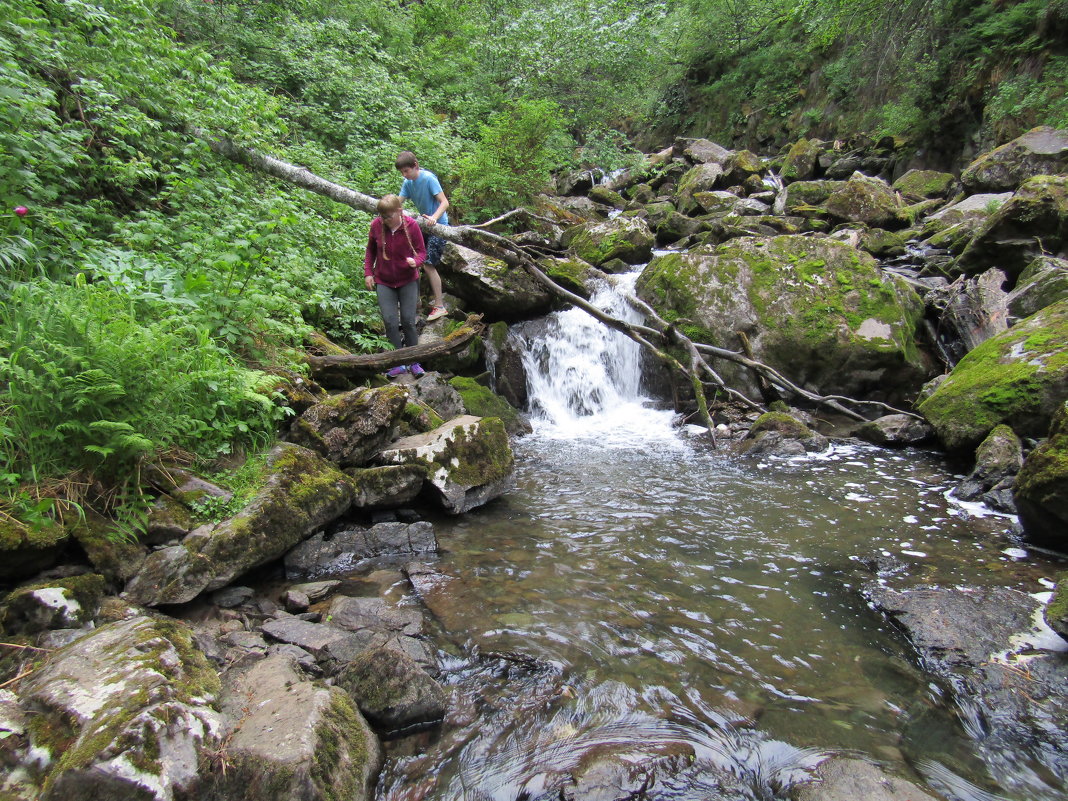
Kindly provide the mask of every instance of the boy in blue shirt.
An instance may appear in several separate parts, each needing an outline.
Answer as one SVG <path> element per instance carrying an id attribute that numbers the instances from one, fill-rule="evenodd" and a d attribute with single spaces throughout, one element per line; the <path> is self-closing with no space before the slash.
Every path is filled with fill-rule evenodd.
<path id="1" fill-rule="evenodd" d="M 423 218 L 432 223 L 450 224 L 446 212 L 450 204 L 435 174 L 421 167 L 412 151 L 403 151 L 397 156 L 396 167 L 404 178 L 399 194 L 401 198 L 411 199 Z M 437 270 L 446 242 L 440 237 L 430 235 L 426 240 L 427 259 L 422 266 L 428 278 L 433 296 L 432 306 L 427 318 L 428 323 L 447 314 L 443 300 L 441 279 Z"/>

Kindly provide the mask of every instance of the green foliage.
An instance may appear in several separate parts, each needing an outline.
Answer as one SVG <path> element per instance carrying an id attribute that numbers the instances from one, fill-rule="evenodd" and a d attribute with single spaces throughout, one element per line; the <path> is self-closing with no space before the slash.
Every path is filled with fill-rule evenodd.
<path id="1" fill-rule="evenodd" d="M 522 204 L 547 187 L 553 167 L 567 162 L 574 143 L 566 129 L 566 121 L 560 107 L 551 101 L 521 98 L 506 110 L 494 114 L 481 130 L 479 142 L 471 152 L 461 159 L 458 169 L 461 183 L 456 193 L 459 202 L 479 215 L 492 216 Z"/>

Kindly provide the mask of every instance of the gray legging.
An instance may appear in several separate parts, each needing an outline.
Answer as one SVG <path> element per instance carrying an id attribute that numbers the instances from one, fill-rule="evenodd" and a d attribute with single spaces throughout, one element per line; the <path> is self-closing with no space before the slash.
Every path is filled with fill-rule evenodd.
<path id="1" fill-rule="evenodd" d="M 416 315 L 419 293 L 419 283 L 417 279 L 396 289 L 382 284 L 376 284 L 377 295 L 386 335 L 395 348 L 418 345 L 419 337 L 416 327 Z"/>

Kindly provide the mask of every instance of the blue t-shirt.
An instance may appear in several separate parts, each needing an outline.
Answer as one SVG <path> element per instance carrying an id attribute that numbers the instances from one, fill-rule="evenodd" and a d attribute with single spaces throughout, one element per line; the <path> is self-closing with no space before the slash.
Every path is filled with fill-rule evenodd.
<path id="1" fill-rule="evenodd" d="M 439 181 L 435 174 L 424 168 L 420 167 L 418 177 L 414 180 L 404 179 L 399 194 L 403 198 L 410 198 L 415 204 L 420 213 L 429 216 L 435 212 L 440 202 L 434 196 L 443 192 Z M 439 219 L 440 224 L 449 225 L 447 213 L 443 213 Z"/>

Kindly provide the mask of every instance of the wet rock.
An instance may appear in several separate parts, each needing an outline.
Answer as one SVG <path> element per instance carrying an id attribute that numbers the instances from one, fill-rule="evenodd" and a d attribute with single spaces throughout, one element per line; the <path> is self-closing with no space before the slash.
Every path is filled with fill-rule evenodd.
<path id="1" fill-rule="evenodd" d="M 516 338 L 510 336 L 501 346 L 494 367 L 495 382 L 494 387 L 495 391 L 517 410 L 526 408 L 528 401 L 527 377 L 523 359 L 522 347 Z M 453 416 L 460 416 L 458 410 Z"/>
<path id="2" fill-rule="evenodd" d="M 574 258 L 545 257 L 538 260 L 538 264 L 546 275 L 563 288 L 585 298 L 589 298 L 589 292 L 585 285 L 593 268 L 590 264 L 580 259 Z"/>
<path id="3" fill-rule="evenodd" d="M 603 185 L 596 185 L 587 193 L 591 200 L 596 202 L 616 209 L 621 210 L 626 206 L 626 200 L 617 192 Z"/>
<path id="4" fill-rule="evenodd" d="M 553 297 L 524 270 L 512 268 L 502 261 L 488 257 L 450 242 L 445 249 L 440 270 L 443 282 L 448 291 L 464 300 L 464 308 L 488 314 L 495 318 L 509 321 L 546 313 L 552 308 Z"/>
<path id="5" fill-rule="evenodd" d="M 1062 401 L 1051 425 L 1048 438 L 1034 449 L 1027 457 L 1016 479 L 1014 490 L 1014 501 L 1027 538 L 1068 553 L 1068 404 Z"/>
<path id="6" fill-rule="evenodd" d="M 1007 330 L 1009 321 L 1008 294 L 1003 288 L 1007 281 L 1005 273 L 998 269 L 990 269 L 981 275 L 970 278 L 961 275 L 951 284 L 943 288 L 931 290 L 925 297 L 925 302 L 929 308 L 939 313 L 939 330 L 945 338 L 946 351 L 958 361 L 967 353 L 983 342 Z"/>
<path id="7" fill-rule="evenodd" d="M 353 697 L 362 713 L 375 725 L 389 731 L 440 721 L 444 718 L 449 697 L 443 687 L 406 654 L 390 649 L 376 649 L 360 655 L 343 669 L 337 676 L 337 685 L 345 690 Z"/>
<path id="8" fill-rule="evenodd" d="M 964 501 L 972 501 L 980 498 L 986 493 L 1000 486 L 1008 489 L 1023 465 L 1023 452 L 1021 442 L 1012 429 L 1004 425 L 999 425 L 993 429 L 976 451 L 976 463 L 972 472 L 952 493 Z"/>
<path id="9" fill-rule="evenodd" d="M 594 224 L 587 224 L 568 231 L 565 235 L 565 242 L 578 258 L 594 266 L 600 266 L 613 259 L 620 259 L 628 264 L 637 264 L 646 262 L 650 257 L 654 240 L 654 235 L 645 221 L 637 218 L 620 216 L 614 219 Z"/>
<path id="10" fill-rule="evenodd" d="M 463 376 L 457 376 L 449 380 L 449 385 L 456 390 L 462 401 L 462 413 L 484 418 L 494 417 L 501 420 L 510 435 L 530 434 L 531 428 L 529 421 L 503 397 L 495 393 L 476 379 Z"/>
<path id="11" fill-rule="evenodd" d="M 342 689 L 320 687 L 307 680 L 294 659 L 286 654 L 274 654 L 244 670 L 227 672 L 222 703 L 226 714 L 227 770 L 217 783 L 218 796 L 230 799 L 298 798 L 316 801 L 339 798 L 349 801 L 369 801 L 382 761 L 382 751 L 376 736 Z"/>
<path id="12" fill-rule="evenodd" d="M 319 662 L 331 660 L 343 664 L 349 661 L 372 645 L 371 638 L 325 624 L 308 622 L 292 617 L 286 617 L 265 622 L 261 628 L 264 634 L 280 642 L 295 645 L 312 654 Z"/>
<path id="13" fill-rule="evenodd" d="M 344 472 L 352 481 L 354 491 L 353 508 L 372 510 L 383 509 L 394 509 L 412 502 L 419 494 L 426 478 L 425 471 L 418 465 L 391 465 L 387 466 L 364 468 L 348 468 Z"/>
<path id="14" fill-rule="evenodd" d="M 422 634 L 424 625 L 422 613 L 417 607 L 399 607 L 388 604 L 380 598 L 339 596 L 332 600 L 327 612 L 327 616 L 332 625 L 350 631 L 360 631 L 366 629 L 377 629 L 401 633 L 407 636 L 414 637 Z"/>
<path id="15" fill-rule="evenodd" d="M 967 272 L 979 272 L 991 267 L 999 267 L 1015 280 L 1034 259 L 1043 255 L 1068 256 L 1068 176 L 1039 175 L 1024 182 L 1012 197 L 992 214 L 977 232 L 958 259 L 958 267 Z"/>
<path id="16" fill-rule="evenodd" d="M 980 156 L 962 172 L 961 180 L 970 191 L 996 192 L 1016 189 L 1027 179 L 1037 175 L 1049 175 L 1068 172 L 1068 130 L 1058 130 L 1048 126 L 1039 126 L 1010 142 Z"/>
<path id="17" fill-rule="evenodd" d="M 350 570 L 359 560 L 387 555 L 434 553 L 439 548 L 431 523 L 425 522 L 407 524 L 399 522 L 385 522 L 368 527 L 350 526 L 334 531 L 329 537 L 323 533 L 316 534 L 287 553 L 284 560 L 287 577 L 301 578 L 340 573 Z"/>
<path id="18" fill-rule="evenodd" d="M 1068 641 L 1068 573 L 1061 575 L 1054 592 L 1049 602 L 1043 610 L 1043 615 L 1047 625 L 1064 639 Z"/>
<path id="19" fill-rule="evenodd" d="M 1055 303 L 1068 298 L 1068 260 L 1046 256 L 1042 256 L 1035 260 L 1022 272 L 1016 285 L 1006 300 L 1011 318 L 1018 320 L 1029 316 Z"/>
<path id="20" fill-rule="evenodd" d="M 65 801 L 97 798 L 166 801 L 174 797 L 199 797 L 207 783 L 201 769 L 209 754 L 220 745 L 221 718 L 211 706 L 218 692 L 218 677 L 194 644 L 188 628 L 175 620 L 138 617 L 104 626 L 49 656 L 47 662 L 23 682 L 19 693 L 24 708 L 32 712 L 35 721 L 30 737 L 36 759 L 46 766 L 41 801 Z"/>
<path id="21" fill-rule="evenodd" d="M 11 633 L 31 633 L 54 629 L 78 628 L 92 621 L 96 614 L 105 590 L 105 578 L 98 574 L 87 574 L 21 586 L 10 592 L 0 605 L 0 622 L 4 631 Z"/>
<path id="22" fill-rule="evenodd" d="M 780 412 L 769 412 L 760 416 L 755 422 L 739 447 L 739 451 L 749 456 L 766 456 L 791 457 L 813 452 L 822 452 L 830 446 L 827 438 L 813 431 L 801 421 L 786 413 Z"/>
<path id="23" fill-rule="evenodd" d="M 350 507 L 353 497 L 352 483 L 346 476 L 313 452 L 290 444 L 281 444 L 271 451 L 265 467 L 266 481 L 250 504 L 234 517 L 215 526 L 204 526 L 188 535 L 180 545 L 151 552 L 139 573 L 128 583 L 124 595 L 132 603 L 147 605 L 181 603 L 191 600 L 203 591 L 223 588 L 244 572 L 278 558 L 317 529 L 338 517 Z"/>
<path id="24" fill-rule="evenodd" d="M 934 436 L 934 429 L 923 420 L 907 414 L 893 414 L 884 416 L 863 425 L 855 431 L 854 435 L 870 443 L 886 447 L 906 447 L 918 445 L 931 440 Z"/>
<path id="25" fill-rule="evenodd" d="M 892 188 L 911 199 L 919 200 L 929 198 L 945 198 L 951 196 L 957 186 L 957 179 L 953 174 L 928 170 L 914 170 L 909 170 L 893 182 Z"/>
<path id="26" fill-rule="evenodd" d="M 385 463 L 420 464 L 427 468 L 428 482 L 435 490 L 442 507 L 451 514 L 460 514 L 485 503 L 512 488 L 514 459 L 504 425 L 499 419 L 464 416 L 451 421 L 432 433 L 400 439 L 378 455 Z"/>
<path id="27" fill-rule="evenodd" d="M 969 352 L 931 394 L 917 405 L 917 409 L 934 426 L 942 443 L 950 450 L 969 450 L 976 447 L 997 424 L 1006 423 L 1021 437 L 1044 437 L 1053 416 L 1068 395 L 1068 302 L 1061 301 L 1024 320 Z"/>
<path id="28" fill-rule="evenodd" d="M 310 408 L 291 425 L 288 437 L 290 441 L 316 452 L 324 458 L 342 467 L 364 466 L 381 447 L 390 441 L 393 427 L 397 425 L 408 401 L 408 393 L 402 386 L 391 385 L 377 388 L 362 388 L 339 394 Z"/>
<path id="29" fill-rule="evenodd" d="M 912 782 L 886 773 L 878 767 L 862 760 L 843 757 L 836 757 L 821 764 L 814 781 L 798 784 L 791 789 L 790 798 L 794 801 L 900 801 L 937 801 L 936 797 L 925 792 Z"/>
<path id="30" fill-rule="evenodd" d="M 869 587 L 865 592 L 871 602 L 904 631 L 919 653 L 922 667 L 939 678 L 947 687 L 969 730 L 977 734 L 976 747 L 990 760 L 999 760 L 1004 753 L 1025 754 L 1054 775 L 1065 775 L 1068 770 L 1068 731 L 1062 726 L 1068 712 L 1068 699 L 1063 692 L 1064 675 L 1068 667 L 1068 654 L 1063 650 L 1050 650 L 1052 635 L 1038 626 L 1042 605 L 1036 598 L 1010 588 L 921 588 L 898 591 L 885 587 Z"/>

